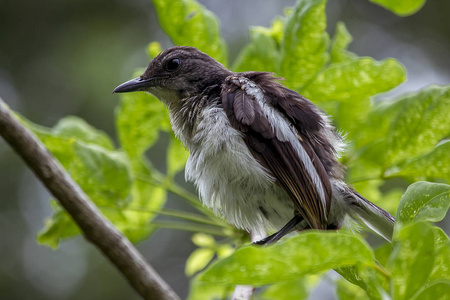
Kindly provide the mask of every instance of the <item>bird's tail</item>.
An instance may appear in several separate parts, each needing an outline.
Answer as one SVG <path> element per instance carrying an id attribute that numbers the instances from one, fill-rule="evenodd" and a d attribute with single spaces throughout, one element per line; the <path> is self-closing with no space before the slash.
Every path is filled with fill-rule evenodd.
<path id="1" fill-rule="evenodd" d="M 394 224 L 395 218 L 387 212 L 382 209 L 363 197 L 358 193 L 352 189 L 348 189 L 351 191 L 348 191 L 351 195 L 354 201 L 352 201 L 350 206 L 351 210 L 350 214 L 352 218 L 361 220 L 364 224 L 391 243 L 393 234 Z"/>

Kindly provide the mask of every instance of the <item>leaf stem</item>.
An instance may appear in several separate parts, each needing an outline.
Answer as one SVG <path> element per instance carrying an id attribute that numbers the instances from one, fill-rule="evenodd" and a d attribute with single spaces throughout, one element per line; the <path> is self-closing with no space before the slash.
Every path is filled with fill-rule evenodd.
<path id="1" fill-rule="evenodd" d="M 215 226 L 226 228 L 228 228 L 231 226 L 225 226 L 228 224 L 220 224 L 212 220 L 201 215 L 182 211 L 177 210 L 169 209 L 154 210 L 141 207 L 114 207 L 102 205 L 96 205 L 102 208 L 121 211 L 126 210 L 145 213 L 150 213 L 169 216 L 189 221 Z"/>
<path id="2" fill-rule="evenodd" d="M 207 227 L 200 225 L 186 223 L 176 222 L 151 222 L 151 225 L 161 228 L 177 229 L 180 230 L 195 232 L 199 232 L 206 233 L 218 236 L 222 236 L 226 237 L 230 236 L 223 230 L 219 230 Z"/>
<path id="3" fill-rule="evenodd" d="M 383 177 L 378 176 L 376 177 L 366 177 L 358 178 L 354 180 L 349 181 L 350 185 L 351 184 L 367 181 L 379 180 L 383 180 Z"/>
<path id="4" fill-rule="evenodd" d="M 373 268 L 374 269 L 382 275 L 389 281 L 391 277 L 390 273 L 377 261 L 374 262 L 376 263 L 372 266 Z"/>
<path id="5" fill-rule="evenodd" d="M 170 182 L 159 172 L 153 169 L 151 174 L 153 175 L 149 176 L 142 174 L 137 174 L 133 177 L 137 180 L 158 186 L 162 187 L 173 194 L 178 196 L 186 200 L 195 208 L 218 223 L 226 224 L 226 223 L 217 218 L 213 212 L 207 208 L 203 207 L 199 199 L 194 195 L 178 185 L 174 182 Z"/>
<path id="6" fill-rule="evenodd" d="M 165 215 L 174 217 L 187 220 L 219 227 L 225 228 L 229 228 L 231 229 L 230 225 L 227 224 L 223 222 L 217 222 L 216 220 L 212 220 L 208 218 L 203 217 L 197 214 L 190 213 L 176 210 L 168 209 L 164 209 L 159 212 L 161 215 Z"/>

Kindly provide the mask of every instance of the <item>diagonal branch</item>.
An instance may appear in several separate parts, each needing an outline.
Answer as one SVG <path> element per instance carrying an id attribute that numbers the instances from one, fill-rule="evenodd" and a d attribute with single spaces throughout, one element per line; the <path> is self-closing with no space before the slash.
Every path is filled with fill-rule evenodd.
<path id="1" fill-rule="evenodd" d="M 32 133 L 18 122 L 2 99 L 0 97 L 0 134 L 26 163 L 29 167 L 66 210 L 81 229 L 86 238 L 103 252 L 108 258 L 123 274 L 134 288 L 144 299 L 155 300 L 178 300 L 179 298 L 171 288 L 156 272 L 137 249 L 132 245 L 130 241 L 117 230 L 110 221 L 106 219 L 82 190 L 63 169 L 61 165 Z"/>

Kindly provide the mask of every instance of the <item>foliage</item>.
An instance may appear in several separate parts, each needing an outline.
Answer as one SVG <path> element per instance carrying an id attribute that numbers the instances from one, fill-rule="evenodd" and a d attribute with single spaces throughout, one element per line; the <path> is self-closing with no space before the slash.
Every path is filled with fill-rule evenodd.
<path id="1" fill-rule="evenodd" d="M 270 28 L 254 27 L 250 29 L 250 40 L 231 67 L 235 71 L 271 71 L 286 79 L 284 83 L 309 98 L 331 115 L 338 129 L 346 133 L 349 141 L 349 150 L 341 159 L 348 168 L 347 181 L 370 200 L 396 214 L 397 218 L 392 246 L 385 245 L 375 250 L 366 243 L 362 235 L 355 233 L 306 232 L 268 247 L 240 246 L 248 241 L 246 235 L 227 224 L 202 207 L 198 199 L 176 184 L 174 178 L 184 167 L 187 153 L 171 132 L 166 109 L 154 96 L 141 93 L 124 94 L 116 111 L 116 123 L 119 146 L 115 146 L 110 137 L 75 117 L 66 117 L 52 128 L 44 128 L 18 116 L 38 136 L 109 219 L 134 242 L 147 238 L 158 227 L 168 227 L 199 232 L 192 237 L 198 247 L 187 261 L 185 273 L 189 276 L 200 272 L 192 281 L 189 299 L 213 299 L 225 297 L 231 293 L 235 284 L 250 284 L 262 288 L 255 299 L 306 299 L 310 291 L 327 272 L 333 269 L 342 277 L 336 282 L 339 299 L 440 299 L 450 291 L 450 241 L 443 231 L 429 223 L 443 220 L 450 205 L 450 163 L 450 121 L 450 86 L 431 86 L 419 92 L 374 102 L 373 97 L 397 86 L 407 78 L 402 65 L 394 59 L 377 61 L 369 57 L 361 57 L 346 50 L 352 38 L 343 23 L 339 23 L 331 39 L 326 31 L 325 0 L 303 0 L 274 20 Z M 226 46 L 220 34 L 218 20 L 212 13 L 193 0 L 153 1 L 161 26 L 174 43 L 197 47 L 227 65 L 228 60 Z M 79 233 L 69 216 L 52 200 L 54 213 L 38 237 L 39 242 L 56 247 L 62 239 L 73 237 Z M 166 175 L 157 171 L 145 154 L 159 138 L 162 131 L 170 140 L 167 152 Z M 425 1 L 405 0 L 401 1 L 373 0 L 401 15 L 414 13 Z M 192 213 L 163 209 L 168 191 L 185 198 L 199 213 Z M 151 58 L 159 53 L 161 45 L 154 41 L 147 49 Z M 173 217 L 183 222 L 155 222 L 156 214 Z M 143 72 L 139 69 L 133 77 Z M 226 239 L 215 239 L 212 235 Z"/>
<path id="2" fill-rule="evenodd" d="M 413 14 L 419 10 L 425 4 L 426 0 L 368 0 L 386 8 L 401 16 L 407 16 Z"/>

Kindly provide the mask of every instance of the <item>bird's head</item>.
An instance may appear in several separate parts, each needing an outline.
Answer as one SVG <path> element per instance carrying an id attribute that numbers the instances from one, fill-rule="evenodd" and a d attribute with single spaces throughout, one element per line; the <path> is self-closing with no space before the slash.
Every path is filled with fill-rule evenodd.
<path id="1" fill-rule="evenodd" d="M 139 91 L 143 91 L 148 92 L 156 96 L 168 106 L 181 99 L 199 94 L 207 87 L 215 84 L 219 84 L 232 73 L 218 62 L 206 54 L 193 47 L 178 46 L 167 49 L 161 53 L 152 60 L 144 73 L 138 78 L 133 79 L 118 86 L 112 93 L 121 93 Z"/>

